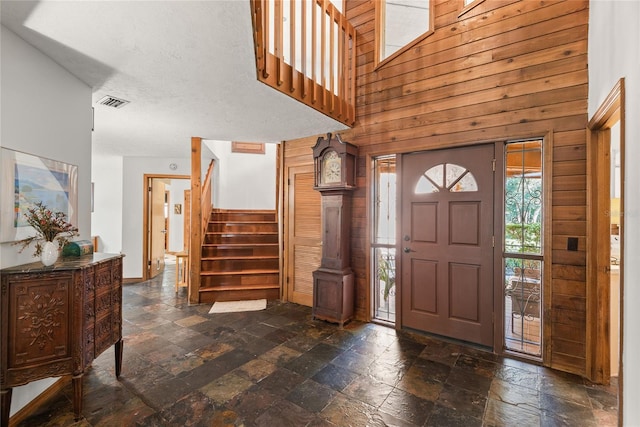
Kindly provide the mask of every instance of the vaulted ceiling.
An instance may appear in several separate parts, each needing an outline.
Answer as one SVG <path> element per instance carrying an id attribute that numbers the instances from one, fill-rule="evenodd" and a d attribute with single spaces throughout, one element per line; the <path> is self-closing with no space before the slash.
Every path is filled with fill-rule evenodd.
<path id="1" fill-rule="evenodd" d="M 190 156 L 190 137 L 195 136 L 216 140 L 275 142 L 345 129 L 343 125 L 264 85 L 256 80 L 250 8 L 249 0 L 171 1 L 4 1 L 0 3 L 1 24 L 47 55 L 92 88 L 95 129 L 92 142 L 94 154 L 132 156 L 185 157 Z M 97 103 L 107 95 L 131 101 L 117 110 Z"/>

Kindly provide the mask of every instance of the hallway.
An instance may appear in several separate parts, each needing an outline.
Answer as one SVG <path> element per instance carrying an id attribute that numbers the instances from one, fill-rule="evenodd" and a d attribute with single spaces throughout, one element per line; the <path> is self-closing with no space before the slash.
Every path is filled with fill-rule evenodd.
<path id="1" fill-rule="evenodd" d="M 500 357 L 475 349 L 377 325 L 352 322 L 340 331 L 335 325 L 311 320 L 311 308 L 280 302 L 270 302 L 266 311 L 209 315 L 209 305 L 188 306 L 185 288 L 174 293 L 174 269 L 170 267 L 155 280 L 124 286 L 123 305 L 124 358 L 120 381 L 115 380 L 113 347 L 96 359 L 84 382 L 85 393 L 82 419 L 74 423 L 70 384 L 20 425 L 25 426 L 283 426 L 540 426 L 617 426 L 616 386 L 593 386 L 579 377 Z"/>

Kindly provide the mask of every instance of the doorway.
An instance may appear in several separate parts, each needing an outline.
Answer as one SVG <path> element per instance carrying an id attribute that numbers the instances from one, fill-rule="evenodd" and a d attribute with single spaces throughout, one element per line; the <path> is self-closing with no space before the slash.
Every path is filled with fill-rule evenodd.
<path id="1" fill-rule="evenodd" d="M 618 410 L 622 412 L 623 382 L 623 367 L 620 362 L 624 344 L 622 339 L 624 326 L 622 306 L 621 302 L 624 298 L 624 178 L 625 127 L 624 96 L 624 79 L 620 79 L 588 124 L 588 199 L 592 202 L 588 213 L 589 225 L 588 233 L 587 270 L 588 296 L 587 317 L 588 367 L 587 373 L 592 381 L 606 384 L 617 381 L 619 401 Z"/>
<path id="2" fill-rule="evenodd" d="M 493 296 L 494 252 L 493 248 L 494 200 L 494 144 L 467 147 L 401 155 L 401 231 L 399 246 L 401 250 L 401 316 L 402 326 L 490 347 L 493 347 Z"/>
<path id="3" fill-rule="evenodd" d="M 144 174 L 143 199 L 144 203 L 143 210 L 143 280 L 149 280 L 162 273 L 165 268 L 165 258 L 169 253 L 181 251 L 184 246 L 183 240 L 189 237 L 189 233 L 183 233 L 183 222 L 188 222 L 188 218 L 184 216 L 184 200 L 182 200 L 183 190 L 190 187 L 190 180 L 188 176 L 180 175 L 158 175 Z M 170 236 L 168 232 L 170 228 L 174 231 Z M 177 249 L 173 248 L 178 245 Z"/>

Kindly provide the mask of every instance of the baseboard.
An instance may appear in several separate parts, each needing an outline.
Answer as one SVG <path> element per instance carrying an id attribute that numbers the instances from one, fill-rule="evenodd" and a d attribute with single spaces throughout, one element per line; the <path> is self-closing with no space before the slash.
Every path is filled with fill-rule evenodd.
<path id="1" fill-rule="evenodd" d="M 9 427 L 15 427 L 24 421 L 51 398 L 59 394 L 71 381 L 71 376 L 64 376 L 60 378 L 35 398 L 28 403 L 12 416 L 9 418 Z"/>
<path id="2" fill-rule="evenodd" d="M 122 280 L 123 284 L 130 284 L 143 282 L 141 277 L 139 278 L 123 278 Z"/>

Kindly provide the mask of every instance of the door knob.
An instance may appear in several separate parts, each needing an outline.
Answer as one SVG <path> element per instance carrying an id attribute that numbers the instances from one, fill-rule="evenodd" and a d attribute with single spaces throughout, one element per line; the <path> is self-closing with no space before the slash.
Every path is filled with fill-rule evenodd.
<path id="1" fill-rule="evenodd" d="M 403 250 L 405 253 L 416 252 L 411 249 L 412 248 L 406 247 L 404 247 Z"/>

